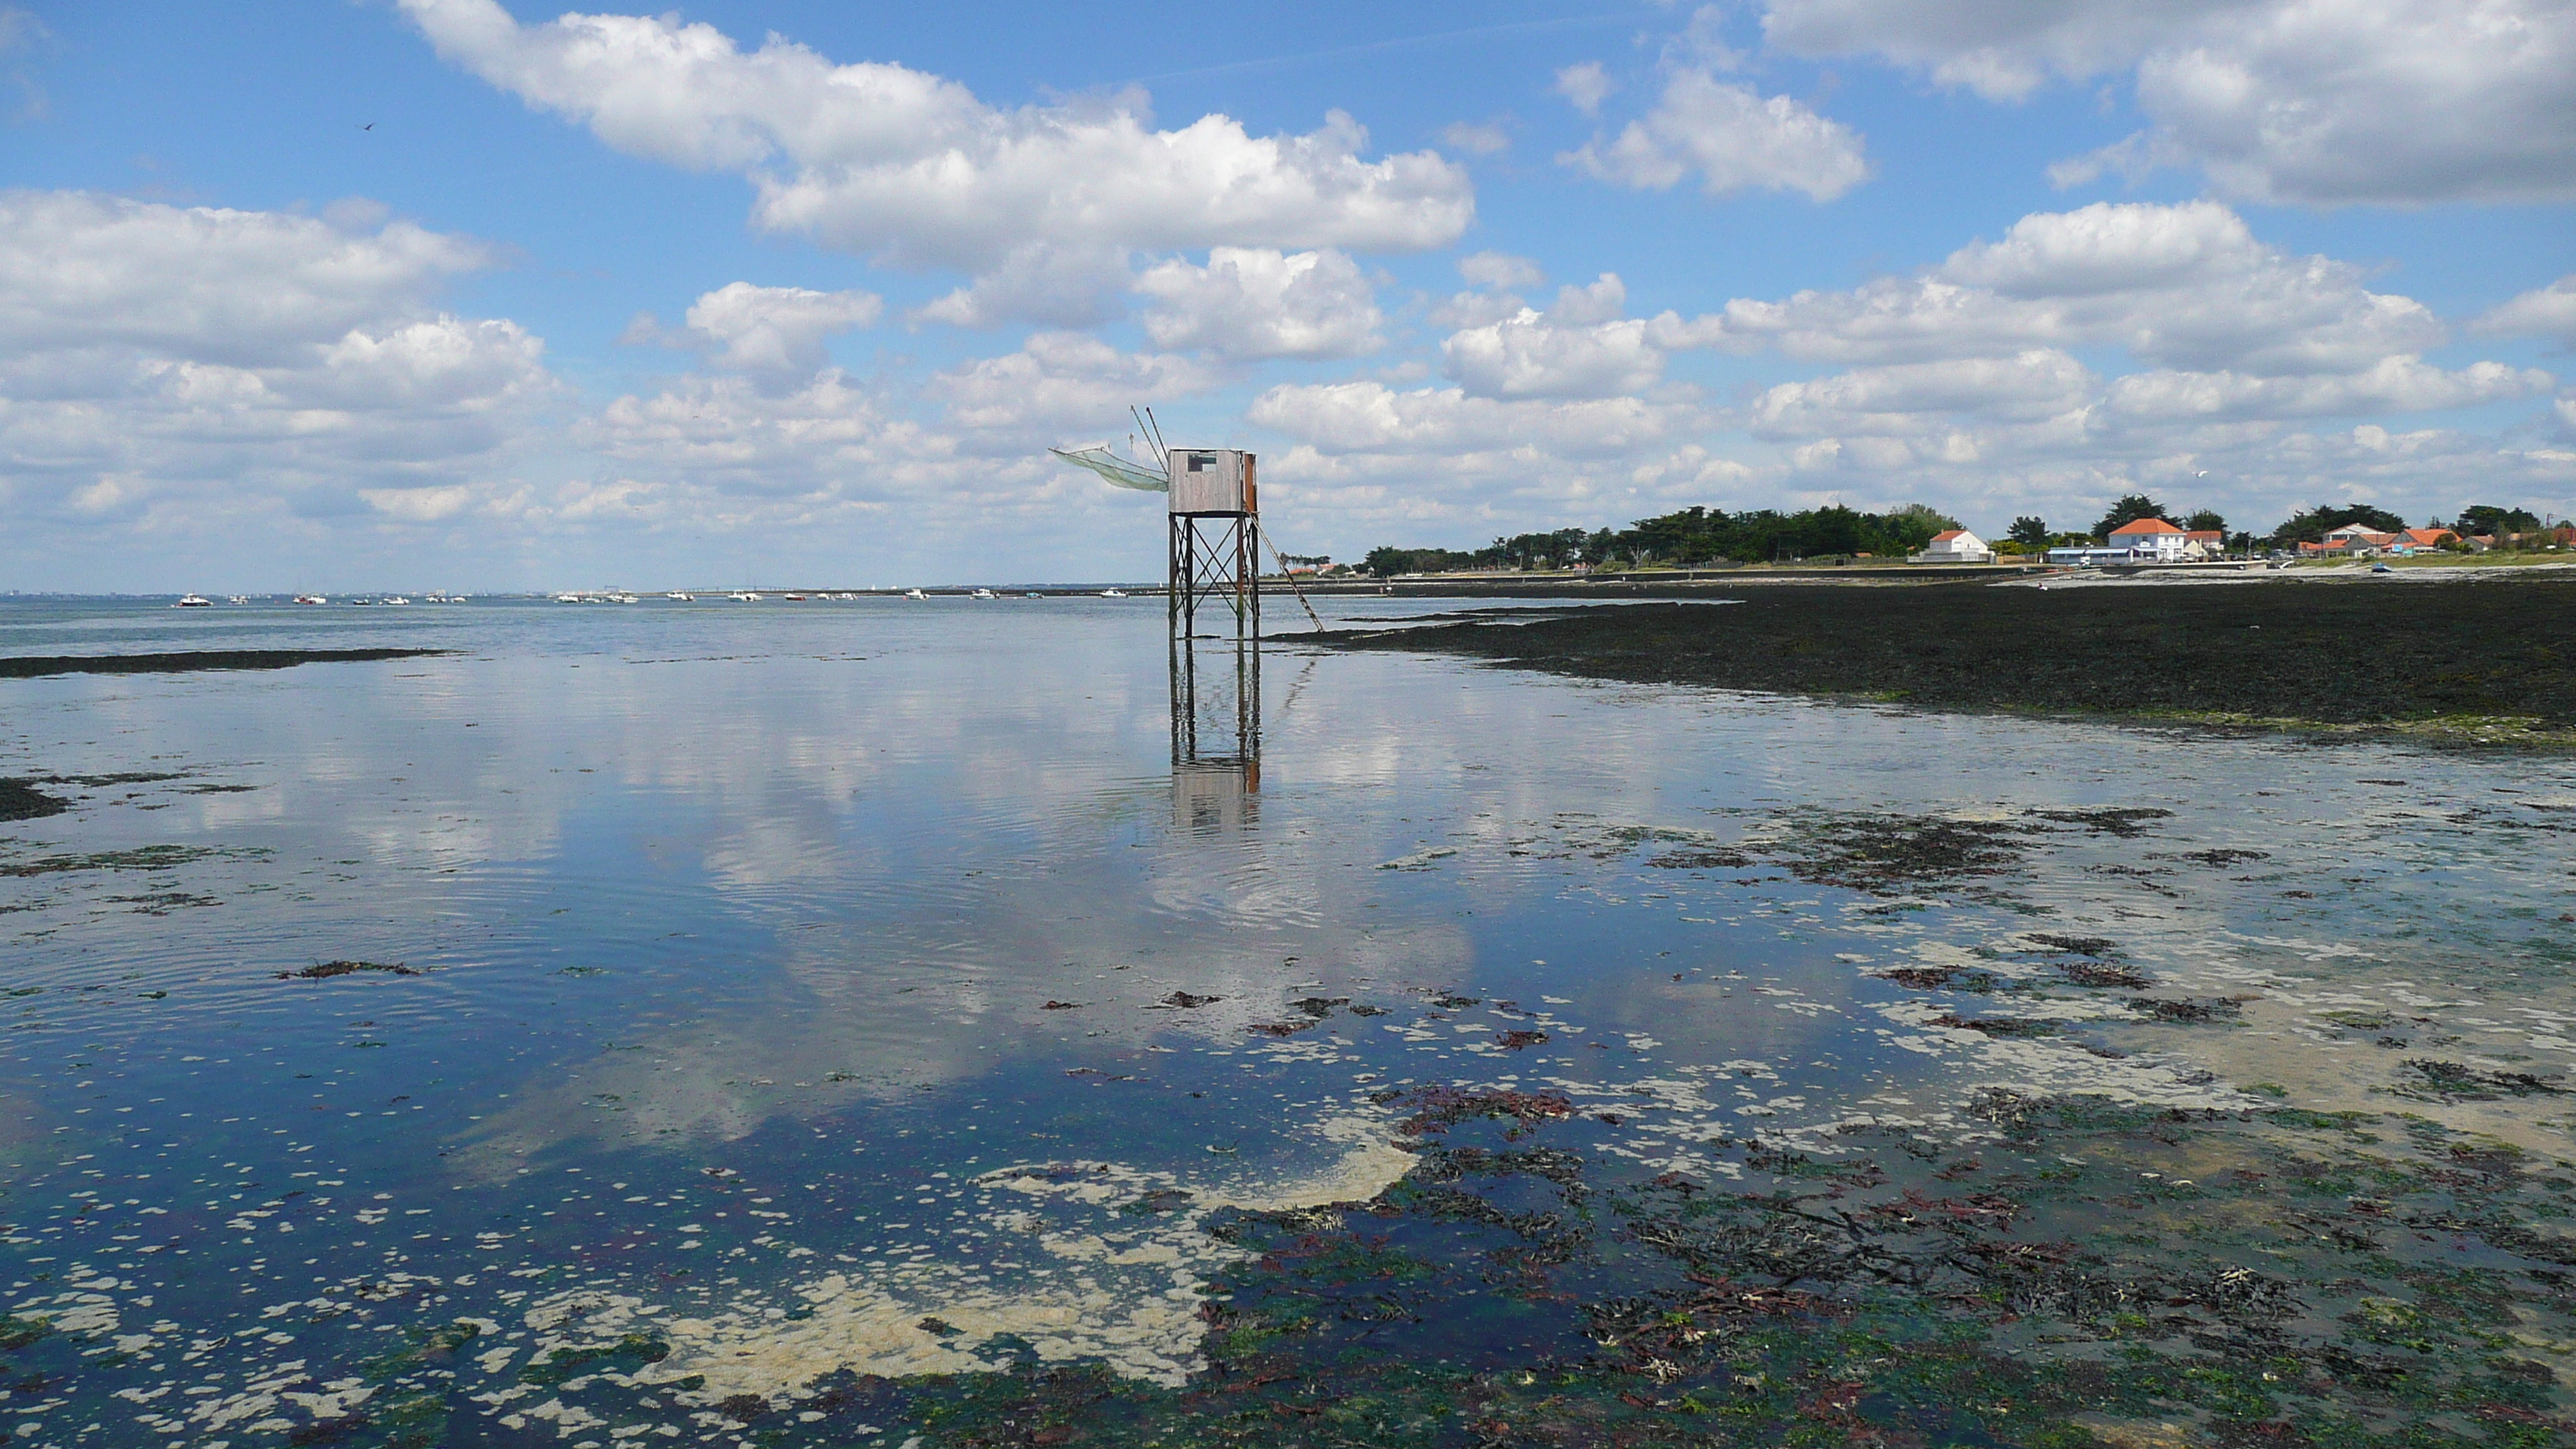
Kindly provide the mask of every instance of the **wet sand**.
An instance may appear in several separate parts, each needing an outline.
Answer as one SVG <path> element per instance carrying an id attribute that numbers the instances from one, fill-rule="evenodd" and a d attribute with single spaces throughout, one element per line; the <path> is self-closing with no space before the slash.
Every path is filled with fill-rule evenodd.
<path id="1" fill-rule="evenodd" d="M 2564 748 L 2576 744 L 2576 650 L 2576 580 L 2487 578 L 2434 582 L 2260 580 L 2229 587 L 2183 588 L 2143 584 L 2080 588 L 1948 583 L 1877 588 L 1783 583 L 1718 592 L 1703 601 L 1583 607 L 1553 617 L 1502 609 L 1401 630 L 1325 635 L 1334 648 L 1433 651 L 1582 677 L 1874 700 L 1948 711 L 2001 711 L 2411 736 Z"/>

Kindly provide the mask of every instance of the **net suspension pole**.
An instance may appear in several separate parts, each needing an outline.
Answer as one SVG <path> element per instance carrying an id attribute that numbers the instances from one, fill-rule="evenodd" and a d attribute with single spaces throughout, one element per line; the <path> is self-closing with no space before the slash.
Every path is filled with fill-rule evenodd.
<path id="1" fill-rule="evenodd" d="M 1256 524 L 1262 544 L 1268 547 L 1274 560 L 1278 562 L 1282 575 L 1318 633 L 1324 632 L 1324 627 L 1294 577 L 1288 566 L 1265 529 L 1259 528 L 1256 517 Z"/>

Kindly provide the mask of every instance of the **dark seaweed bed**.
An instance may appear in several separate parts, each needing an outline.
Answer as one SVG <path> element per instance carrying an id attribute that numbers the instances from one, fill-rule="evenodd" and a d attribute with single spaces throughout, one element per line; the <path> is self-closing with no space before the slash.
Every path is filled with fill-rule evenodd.
<path id="1" fill-rule="evenodd" d="M 402 648 L 362 648 L 354 649 L 291 649 L 203 651 L 77 656 L 30 656 L 0 657 L 0 679 L 41 677 L 77 673 L 117 674 L 289 668 L 307 663 L 380 661 L 452 653 L 442 649 Z"/>
<path id="2" fill-rule="evenodd" d="M 2046 589 L 1953 583 L 1866 587 L 1786 584 L 1740 588 L 1726 605 L 1658 603 L 1589 607 L 1507 628 L 1479 619 L 1398 631 L 1324 635 L 1334 647 L 1440 652 L 1583 677 L 1815 695 L 1859 696 L 1939 709 L 2221 719 L 2367 727 L 2462 719 L 2511 720 L 2562 737 L 2576 721 L 2576 579 L 2425 583 L 2268 581 L 2220 586 L 2131 585 Z"/>

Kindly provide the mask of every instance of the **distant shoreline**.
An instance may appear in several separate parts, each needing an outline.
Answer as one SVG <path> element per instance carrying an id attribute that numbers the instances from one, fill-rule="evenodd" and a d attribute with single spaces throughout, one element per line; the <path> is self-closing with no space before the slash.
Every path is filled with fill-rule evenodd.
<path id="1" fill-rule="evenodd" d="M 1451 573 L 1300 581 L 1298 587 L 1317 596 L 1620 598 L 1697 597 L 1732 588 L 1802 584 L 1886 588 L 1957 582 L 2070 586 L 2170 587 L 2294 582 L 2312 584 L 2385 583 L 2390 576 L 2372 573 L 2369 563 L 2302 563 L 2277 571 L 2260 561 L 2128 565 L 2079 569 L 2041 564 L 1917 565 L 1884 559 L 1844 565 L 1725 565 L 1599 573 Z M 2576 575 L 2576 562 L 2519 558 L 2506 562 L 2444 558 L 2387 560 L 2396 579 L 2407 583 L 2541 580 Z M 1263 577 L 1264 591 L 1288 588 L 1276 575 Z"/>
<path id="2" fill-rule="evenodd" d="M 1733 580 L 1689 590 L 1691 597 L 1739 599 L 1722 610 L 1651 602 L 1571 609 L 1554 618 L 1510 609 L 1511 628 L 1474 617 L 1395 630 L 1340 629 L 1320 637 L 1330 648 L 1438 653 L 1583 678 L 1708 686 L 1960 712 L 2020 713 L 2140 724 L 2576 750 L 2576 572 L 2520 575 L 2507 587 L 2494 571 L 2475 577 L 2432 581 L 2361 576 L 2345 587 L 2254 575 L 2237 587 L 2083 587 L 1930 582 L 1909 587 L 1857 588 L 1835 583 Z"/>

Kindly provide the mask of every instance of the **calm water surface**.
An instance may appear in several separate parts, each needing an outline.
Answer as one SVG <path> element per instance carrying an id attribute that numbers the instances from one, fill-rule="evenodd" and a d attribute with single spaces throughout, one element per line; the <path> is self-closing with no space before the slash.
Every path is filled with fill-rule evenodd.
<path id="1" fill-rule="evenodd" d="M 734 1434 L 711 1402 L 793 1393 L 837 1369 L 894 1375 L 976 1368 L 1017 1352 L 1177 1384 L 1201 1361 L 1201 1289 L 1233 1251 L 1198 1229 L 1212 1210 L 1365 1200 L 1404 1172 L 1390 1090 L 1442 1084 L 1564 1093 L 1635 1173 L 1735 1171 L 1707 1144 L 1743 1132 L 1830 1150 L 1838 1124 L 1887 1121 L 1970 1134 L 1969 1101 L 1995 1087 L 2185 1105 L 2385 1106 L 2399 1063 L 2350 1024 L 2395 1014 L 2478 1069 L 2555 1076 L 2576 1056 L 2568 911 L 2576 774 L 2557 762 L 1949 717 L 1576 681 L 1274 642 L 1246 700 L 1230 651 L 1203 651 L 1189 731 L 1177 726 L 1160 602 L 1071 599 L 287 609 L 0 603 L 0 655 L 406 643 L 454 655 L 276 671 L 0 681 L 0 776 L 51 777 L 70 813 L 0 826 L 0 1275 L 8 1313 L 82 1345 L 0 1412 L 13 1443 L 263 1445 L 352 1419 L 378 1390 L 365 1366 L 438 1324 L 474 1323 L 447 1429 L 579 1444 Z M 2041 1040 L 1966 1028 L 1918 988 L 1928 972 L 2060 980 L 2068 960 L 2115 960 L 2153 989 L 2040 991 L 2015 1009 L 2063 1024 Z M 607 1408 L 530 1366 L 647 1331 L 668 1348 Z M 2567 1113 L 2522 1100 L 2420 1105 L 2460 1127 L 2564 1152 Z M 1326 601 L 1339 619 L 1421 612 L 1420 601 Z"/>

